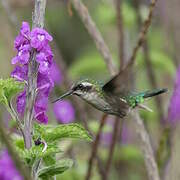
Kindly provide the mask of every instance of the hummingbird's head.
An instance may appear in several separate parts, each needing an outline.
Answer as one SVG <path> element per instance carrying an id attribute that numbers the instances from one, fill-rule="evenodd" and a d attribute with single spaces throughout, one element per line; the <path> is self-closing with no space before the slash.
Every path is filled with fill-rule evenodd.
<path id="1" fill-rule="evenodd" d="M 57 99 L 55 102 L 64 98 L 70 95 L 76 95 L 86 100 L 90 99 L 90 96 L 94 96 L 93 95 L 98 93 L 100 89 L 100 86 L 95 82 L 91 80 L 84 80 L 77 82 L 74 84 L 72 86 L 69 91 Z"/>

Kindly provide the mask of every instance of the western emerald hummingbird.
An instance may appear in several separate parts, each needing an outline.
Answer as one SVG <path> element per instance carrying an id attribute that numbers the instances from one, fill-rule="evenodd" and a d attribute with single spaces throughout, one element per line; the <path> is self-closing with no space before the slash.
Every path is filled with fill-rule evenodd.
<path id="1" fill-rule="evenodd" d="M 152 90 L 136 93 L 132 92 L 130 87 L 132 77 L 131 77 L 129 72 L 129 68 L 125 68 L 125 69 L 121 71 L 109 81 L 103 85 L 101 85 L 95 81 L 93 80 L 82 80 L 73 84 L 69 91 L 64 94 L 54 101 L 55 102 L 64 98 L 71 95 L 76 95 L 90 104 L 97 109 L 104 112 L 108 114 L 115 115 L 121 118 L 127 115 L 130 110 L 136 107 L 139 107 L 147 110 L 151 110 L 151 109 L 142 104 L 145 100 L 153 96 L 155 96 L 163 93 L 167 91 L 165 88 Z"/>

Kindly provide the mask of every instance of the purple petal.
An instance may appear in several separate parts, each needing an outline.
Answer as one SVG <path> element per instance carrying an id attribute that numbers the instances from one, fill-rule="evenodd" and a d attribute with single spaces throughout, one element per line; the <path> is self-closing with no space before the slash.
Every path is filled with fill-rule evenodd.
<path id="1" fill-rule="evenodd" d="M 45 74 L 49 73 L 50 67 L 49 63 L 45 61 L 44 61 L 40 63 L 39 66 L 39 72 L 43 74 Z"/>
<path id="2" fill-rule="evenodd" d="M 20 93 L 17 97 L 16 103 L 17 105 L 17 110 L 20 115 L 23 116 L 24 114 L 26 103 L 26 91 L 24 91 Z"/>
<path id="3" fill-rule="evenodd" d="M 30 30 L 29 24 L 27 22 L 23 22 L 21 28 L 20 33 L 15 39 L 14 44 L 14 46 L 18 51 L 20 47 L 26 44 L 29 44 L 29 40 Z"/>
<path id="4" fill-rule="evenodd" d="M 31 32 L 30 37 L 31 35 L 31 46 L 39 51 L 46 46 L 47 46 L 49 41 L 52 41 L 52 37 L 43 29 L 39 28 L 34 28 Z"/>
<path id="5" fill-rule="evenodd" d="M 26 65 L 20 66 L 16 66 L 14 70 L 12 71 L 11 76 L 11 77 L 15 78 L 20 81 L 22 81 L 27 80 L 28 68 L 27 63 Z"/>
<path id="6" fill-rule="evenodd" d="M 28 22 L 22 22 L 22 25 L 20 30 L 20 34 L 25 37 L 28 37 L 30 34 L 30 27 Z"/>
<path id="7" fill-rule="evenodd" d="M 39 95 L 37 99 L 36 100 L 34 107 L 35 112 L 38 113 L 44 111 L 48 110 L 47 109 L 48 103 L 48 97 L 42 96 Z"/>
<path id="8" fill-rule="evenodd" d="M 15 166 L 9 155 L 7 150 L 5 150 L 1 152 L 0 157 L 0 179 L 3 180 L 9 180 L 13 179 L 18 180 L 23 180 L 23 179 L 18 171 L 17 171 Z"/>
<path id="9" fill-rule="evenodd" d="M 54 62 L 51 67 L 50 70 L 50 76 L 54 83 L 58 85 L 60 85 L 62 81 L 62 76 L 59 66 Z"/>
<path id="10" fill-rule="evenodd" d="M 46 112 L 39 112 L 39 113 L 35 115 L 35 117 L 40 123 L 47 124 L 48 122 L 48 118 L 46 114 L 44 113 Z"/>
<path id="11" fill-rule="evenodd" d="M 167 120 L 170 124 L 174 126 L 175 124 L 176 126 L 176 123 L 180 121 L 180 113 L 179 109 L 180 105 L 180 67 L 179 67 L 176 74 L 176 79 L 173 93 L 170 101 L 168 113 L 168 120 Z"/>
<path id="12" fill-rule="evenodd" d="M 75 117 L 75 113 L 74 108 L 70 102 L 69 101 L 63 100 L 64 101 L 59 101 L 55 103 L 53 108 L 56 119 L 60 122 L 65 123 L 69 123 L 74 121 Z"/>
<path id="13" fill-rule="evenodd" d="M 15 64 L 19 62 L 19 58 L 16 56 L 12 58 L 11 63 L 12 64 L 14 65 Z"/>
<path id="14" fill-rule="evenodd" d="M 37 82 L 37 86 L 40 92 L 44 94 L 46 96 L 48 96 L 51 90 L 54 86 L 54 84 L 52 80 L 50 78 L 48 74 L 44 74 L 38 73 Z"/>

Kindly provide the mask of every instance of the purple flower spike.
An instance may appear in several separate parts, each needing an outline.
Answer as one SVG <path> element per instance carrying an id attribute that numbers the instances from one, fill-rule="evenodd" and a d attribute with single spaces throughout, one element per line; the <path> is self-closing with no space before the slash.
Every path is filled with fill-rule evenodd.
<path id="1" fill-rule="evenodd" d="M 175 126 L 173 125 L 176 125 L 177 122 L 180 121 L 180 113 L 179 109 L 180 105 L 180 67 L 179 67 L 176 74 L 176 79 L 174 89 L 174 91 L 171 98 L 169 106 L 168 115 L 168 121 L 171 125 Z"/>
<path id="2" fill-rule="evenodd" d="M 75 113 L 74 109 L 72 105 L 69 101 L 65 100 L 61 101 L 59 101 L 55 103 L 53 108 L 56 119 L 60 122 L 65 123 L 69 123 L 74 121 L 75 117 Z"/>
<path id="3" fill-rule="evenodd" d="M 50 70 L 50 76 L 54 83 L 58 85 L 60 85 L 62 81 L 62 75 L 60 69 L 56 63 L 54 62 L 51 67 Z"/>
<path id="4" fill-rule="evenodd" d="M 49 41 L 52 41 L 53 37 L 52 39 L 52 36 L 47 33 L 44 29 L 38 28 L 34 28 L 31 32 L 31 46 L 39 51 L 46 46 L 47 46 Z"/>
<path id="5" fill-rule="evenodd" d="M 18 62 L 23 65 L 23 64 L 27 64 L 29 60 L 30 56 L 30 52 L 31 48 L 30 45 L 26 45 L 22 46 L 19 48 L 17 56 L 16 56 L 12 59 L 11 63 L 14 64 L 18 63 Z"/>
<path id="6" fill-rule="evenodd" d="M 12 72 L 11 73 L 11 77 L 15 78 L 20 81 L 28 80 L 27 79 L 28 72 L 28 68 L 27 63 L 26 65 L 20 66 L 16 66 Z"/>
<path id="7" fill-rule="evenodd" d="M 36 54 L 36 61 L 38 62 L 37 83 L 37 90 L 38 92 L 34 106 L 34 116 L 39 122 L 47 124 L 46 123 L 48 122 L 48 118 L 46 114 L 48 103 L 48 97 L 50 92 L 54 86 L 54 82 L 51 78 L 50 71 L 51 66 L 53 63 L 53 54 L 50 47 L 48 43 L 54 39 L 48 33 L 48 32 L 41 28 L 34 28 L 31 32 L 29 24 L 27 22 L 23 22 L 20 31 L 19 35 L 16 38 L 14 44 L 15 47 L 18 51 L 17 55 L 12 60 L 12 64 L 18 64 L 12 72 L 11 77 L 15 78 L 20 81 L 27 81 L 28 77 L 28 66 L 30 59 L 30 55 L 35 52 Z M 26 92 L 24 89 L 24 91 L 20 93 L 17 97 L 16 103 L 17 105 L 17 110 L 20 115 L 23 116 L 24 114 L 26 102 Z"/>
<path id="8" fill-rule="evenodd" d="M 17 97 L 16 103 L 17 105 L 17 111 L 22 117 L 23 115 L 25 110 L 26 100 L 26 91 L 24 91 L 20 93 Z"/>
<path id="9" fill-rule="evenodd" d="M 0 179 L 3 180 L 23 180 L 23 179 L 18 171 L 17 171 L 15 166 L 9 155 L 7 150 L 5 150 L 1 152 L 0 157 Z"/>

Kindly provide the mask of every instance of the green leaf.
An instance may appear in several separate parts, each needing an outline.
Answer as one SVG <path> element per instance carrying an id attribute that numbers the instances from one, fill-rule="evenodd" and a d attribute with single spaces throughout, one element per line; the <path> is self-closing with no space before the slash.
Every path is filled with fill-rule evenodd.
<path id="1" fill-rule="evenodd" d="M 70 159 L 63 159 L 58 163 L 53 165 L 40 169 L 38 173 L 38 177 L 42 178 L 46 177 L 50 177 L 55 175 L 63 173 L 63 172 L 72 167 L 73 163 L 74 162 Z"/>
<path id="2" fill-rule="evenodd" d="M 43 160 L 45 164 L 45 165 L 49 166 L 55 164 L 56 162 L 55 156 L 51 155 L 47 156 L 46 155 L 43 159 Z"/>
<path id="3" fill-rule="evenodd" d="M 59 140 L 63 138 L 75 138 L 84 139 L 90 141 L 92 141 L 92 139 L 87 131 L 81 125 L 74 123 L 70 124 L 66 124 L 55 126 L 57 127 L 46 128 L 46 126 L 43 127 L 45 127 L 42 135 L 42 138 L 45 139 L 46 142 L 53 142 Z"/>
<path id="4" fill-rule="evenodd" d="M 14 95 L 15 95 L 19 92 L 21 92 L 24 88 L 24 83 L 17 81 L 16 80 L 12 78 L 7 78 L 9 79 L 0 79 L 0 102 L 6 105 L 8 105 L 8 103 Z"/>

